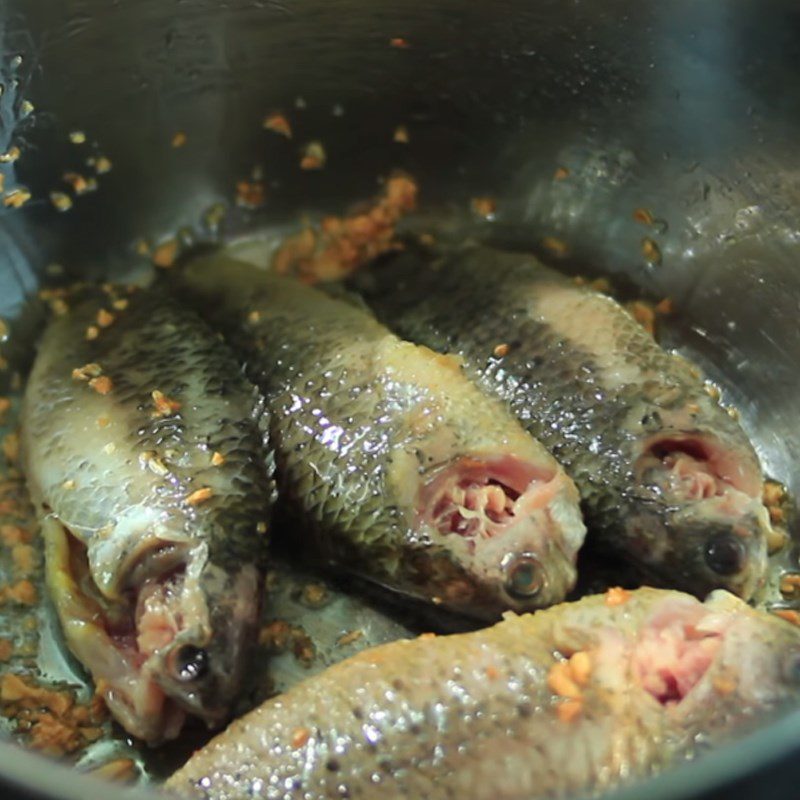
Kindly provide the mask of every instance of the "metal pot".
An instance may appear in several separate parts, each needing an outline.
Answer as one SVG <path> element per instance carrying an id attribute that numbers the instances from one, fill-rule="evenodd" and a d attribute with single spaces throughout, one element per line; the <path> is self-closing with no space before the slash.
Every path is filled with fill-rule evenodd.
<path id="1" fill-rule="evenodd" d="M 669 323 L 669 341 L 687 350 L 728 389 L 771 474 L 800 491 L 800 474 L 792 468 L 800 455 L 800 324 L 797 138 L 800 131 L 800 101 L 796 71 L 800 56 L 800 13 L 792 2 L 607 0 L 603 3 L 503 0 L 489 4 L 447 0 L 402 3 L 310 0 L 113 0 L 4 0 L 1 17 L 3 92 L 0 96 L 0 152 L 19 145 L 21 158 L 1 163 L 6 193 L 22 186 L 33 196 L 22 208 L 5 207 L 0 218 L 0 317 L 11 318 L 54 260 L 76 275 L 120 275 L 130 261 L 132 241 L 197 224 L 212 203 L 231 200 L 234 184 L 262 164 L 268 197 L 260 222 L 282 224 L 304 211 L 337 210 L 375 193 L 378 179 L 399 166 L 419 179 L 424 206 L 439 214 L 467 208 L 471 196 L 493 194 L 498 210 L 489 235 L 508 244 L 568 256 L 569 266 L 606 273 L 656 296 L 670 295 L 678 311 Z M 686 798 L 794 797 L 800 776 L 799 711 L 733 745 L 617 797 Z M 0 792 L 8 798 L 112 798 L 121 792 L 2 743 L 0 754 Z M 85 158 L 107 155 L 114 167 L 65 214 L 55 210 L 48 195 L 64 189 L 63 172 L 86 173 Z M 311 173 L 298 170 L 298 147 L 310 139 L 323 141 L 329 159 L 324 170 Z M 274 108 L 291 115 L 296 135 L 291 142 L 261 129 L 263 115 Z M 408 127 L 410 143 L 393 143 L 392 132 L 399 124 Z M 70 141 L 74 131 L 86 132 L 87 144 Z M 172 147 L 177 132 L 187 135 L 183 147 Z"/>

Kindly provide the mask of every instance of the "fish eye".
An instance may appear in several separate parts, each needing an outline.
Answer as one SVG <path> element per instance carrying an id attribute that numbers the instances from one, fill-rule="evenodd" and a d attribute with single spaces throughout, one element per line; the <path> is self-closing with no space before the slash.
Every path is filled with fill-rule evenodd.
<path id="1" fill-rule="evenodd" d="M 524 553 L 517 555 L 509 555 L 504 558 L 502 564 L 504 575 L 504 587 L 509 596 L 518 600 L 529 600 L 537 596 L 545 586 L 545 576 L 540 561 L 532 553 Z"/>
<path id="2" fill-rule="evenodd" d="M 746 555 L 744 546 L 740 539 L 733 534 L 725 532 L 715 535 L 708 542 L 705 549 L 704 555 L 707 566 L 714 572 L 722 576 L 730 576 L 739 572 L 745 567 Z"/>
<path id="3" fill-rule="evenodd" d="M 187 643 L 178 648 L 173 654 L 171 666 L 175 677 L 182 682 L 191 682 L 201 680 L 209 671 L 209 657 L 206 650 Z"/>

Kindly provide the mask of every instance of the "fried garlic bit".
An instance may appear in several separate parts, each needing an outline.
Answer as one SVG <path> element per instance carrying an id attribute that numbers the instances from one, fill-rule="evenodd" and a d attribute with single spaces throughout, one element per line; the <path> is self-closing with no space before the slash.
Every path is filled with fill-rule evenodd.
<path id="1" fill-rule="evenodd" d="M 0 425 L 4 424 L 6 416 L 11 407 L 11 400 L 7 397 L 0 397 Z"/>
<path id="2" fill-rule="evenodd" d="M 95 190 L 98 184 L 94 178 L 87 178 L 76 172 L 66 172 L 62 177 L 63 181 L 71 186 L 75 194 L 79 196 Z"/>
<path id="3" fill-rule="evenodd" d="M 406 49 L 410 48 L 410 44 L 405 38 L 401 37 L 394 37 L 389 40 L 390 47 L 397 49 Z"/>
<path id="4" fill-rule="evenodd" d="M 26 204 L 32 197 L 31 193 L 26 187 L 18 187 L 5 194 L 3 198 L 3 203 L 6 207 L 19 208 Z"/>
<path id="5" fill-rule="evenodd" d="M 213 496 L 213 490 L 209 487 L 202 487 L 192 492 L 186 497 L 186 501 L 189 505 L 196 506 L 206 502 Z"/>
<path id="6" fill-rule="evenodd" d="M 236 204 L 244 208 L 255 209 L 264 205 L 265 201 L 265 187 L 263 182 L 259 180 L 239 180 L 236 185 Z"/>
<path id="7" fill-rule="evenodd" d="M 96 320 L 98 325 L 102 328 L 106 328 L 110 326 L 115 321 L 115 317 L 112 313 L 105 309 L 101 308 L 97 314 Z"/>
<path id="8" fill-rule="evenodd" d="M 104 395 L 109 394 L 113 388 L 113 382 L 108 376 L 102 375 L 101 376 L 92 378 L 89 381 L 89 387 L 99 394 Z"/>
<path id="9" fill-rule="evenodd" d="M 63 192 L 57 191 L 52 191 L 49 195 L 50 200 L 55 209 L 61 212 L 69 211 L 73 206 L 73 202 L 69 195 Z"/>
<path id="10" fill-rule="evenodd" d="M 542 246 L 553 256 L 557 258 L 563 258 L 570 254 L 569 245 L 561 239 L 551 236 L 547 236 L 542 239 Z"/>
<path id="11" fill-rule="evenodd" d="M 152 262 L 156 267 L 164 269 L 172 267 L 178 255 L 178 244 L 177 240 L 173 238 L 159 244 L 153 251 L 151 257 Z"/>
<path id="12" fill-rule="evenodd" d="M 471 204 L 471 208 L 474 214 L 485 219 L 490 220 L 494 218 L 497 208 L 497 203 L 496 199 L 490 196 L 472 197 Z"/>
<path id="13" fill-rule="evenodd" d="M 219 452 L 215 451 L 212 455 L 211 460 L 211 464 L 216 467 L 225 464 L 225 457 Z"/>
<path id="14" fill-rule="evenodd" d="M 317 228 L 308 227 L 299 233 L 287 238 L 274 254 L 272 268 L 282 274 L 293 274 L 310 283 L 340 279 L 350 274 L 379 255 L 399 248 L 395 235 L 396 225 L 402 217 L 416 208 L 417 186 L 413 179 L 404 175 L 395 175 L 388 180 L 383 193 L 371 206 L 345 217 L 326 217 Z"/>
<path id="15" fill-rule="evenodd" d="M 74 380 L 88 381 L 92 378 L 99 377 L 102 373 L 102 368 L 99 364 L 92 362 L 80 367 L 73 369 L 71 374 Z"/>
<path id="16" fill-rule="evenodd" d="M 642 254 L 647 262 L 653 265 L 657 265 L 661 264 L 662 256 L 659 246 L 652 238 L 647 237 L 642 240 L 641 247 Z"/>
<path id="17" fill-rule="evenodd" d="M 159 390 L 153 390 L 151 394 L 154 406 L 153 417 L 164 417 L 177 412 L 181 407 L 181 402 L 167 397 L 164 393 Z"/>
<path id="18" fill-rule="evenodd" d="M 397 143 L 401 143 L 406 144 L 410 142 L 410 138 L 409 134 L 408 129 L 405 125 L 401 125 L 396 127 L 393 136 L 393 141 Z"/>
<path id="19" fill-rule="evenodd" d="M 630 592 L 622 587 L 610 587 L 605 594 L 605 604 L 609 607 L 613 607 L 623 605 L 630 599 Z"/>
<path id="20" fill-rule="evenodd" d="M 557 181 L 561 181 L 566 180 L 569 176 L 569 170 L 562 166 L 556 168 L 553 176 L 553 180 Z"/>
<path id="21" fill-rule="evenodd" d="M 588 685 L 591 675 L 592 668 L 591 657 L 584 651 L 578 651 L 570 656 L 567 660 L 556 662 L 550 669 L 547 679 L 547 685 L 560 701 L 556 707 L 556 713 L 560 721 L 569 722 L 579 716 L 582 710 L 583 696 L 583 689 Z"/>
<path id="22" fill-rule="evenodd" d="M 182 131 L 177 131 L 173 136 L 171 140 L 171 146 L 176 149 L 183 147 L 186 143 L 188 139 L 186 133 Z"/>
<path id="23" fill-rule="evenodd" d="M 315 170 L 322 169 L 325 165 L 327 158 L 326 152 L 321 142 L 317 141 L 313 141 L 305 145 L 301 157 L 300 164 L 300 168 L 304 170 Z"/>
<path id="24" fill-rule="evenodd" d="M 280 112 L 272 112 L 265 117 L 263 121 L 262 126 L 265 130 L 269 130 L 290 139 L 292 138 L 292 129 L 288 120 L 284 114 Z"/>

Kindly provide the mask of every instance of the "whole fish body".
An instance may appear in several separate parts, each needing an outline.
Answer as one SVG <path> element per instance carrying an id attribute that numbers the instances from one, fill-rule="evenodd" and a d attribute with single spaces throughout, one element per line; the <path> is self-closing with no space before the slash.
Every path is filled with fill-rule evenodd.
<path id="1" fill-rule="evenodd" d="M 741 426 L 710 396 L 698 371 L 684 359 L 664 351 L 630 314 L 612 299 L 544 266 L 533 256 L 470 246 L 429 260 L 409 252 L 362 274 L 359 287 L 376 316 L 404 337 L 462 358 L 466 371 L 486 392 L 503 398 L 521 422 L 563 464 L 579 488 L 591 540 L 629 559 L 649 581 L 701 594 L 721 587 L 749 599 L 765 577 L 769 516 L 761 501 L 763 478 L 757 457 Z"/>
<path id="2" fill-rule="evenodd" d="M 69 647 L 90 673 L 113 715 L 129 732 L 152 743 L 177 736 L 187 714 L 197 715 L 213 726 L 224 722 L 239 689 L 249 643 L 257 618 L 261 583 L 258 568 L 266 543 L 265 526 L 274 498 L 274 485 L 265 465 L 260 401 L 227 347 L 196 315 L 154 292 L 110 289 L 84 292 L 65 315 L 55 318 L 44 333 L 26 389 L 22 413 L 22 441 L 25 472 L 42 522 L 46 553 L 47 583 Z"/>
<path id="3" fill-rule="evenodd" d="M 560 601 L 575 581 L 575 557 L 585 533 L 574 485 L 547 451 L 527 433 L 499 403 L 483 396 L 463 375 L 457 361 L 400 340 L 376 322 L 369 311 L 301 284 L 220 255 L 190 261 L 180 274 L 182 296 L 189 297 L 222 330 L 247 364 L 248 374 L 263 392 L 271 414 L 270 443 L 274 447 L 279 496 L 311 534 L 305 543 L 322 561 L 399 591 L 479 617 L 497 618 L 505 608 L 535 608 Z"/>
<path id="4" fill-rule="evenodd" d="M 646 588 L 627 593 L 619 589 L 520 617 L 512 614 L 495 626 L 472 633 L 401 641 L 364 651 L 272 700 L 237 721 L 198 752 L 165 785 L 174 794 L 208 800 L 327 798 L 469 797 L 473 800 L 534 800 L 601 791 L 654 772 L 732 734 L 738 725 L 794 701 L 800 691 L 800 630 L 777 617 L 755 610 L 724 590 L 715 591 L 704 604 L 682 593 Z"/>

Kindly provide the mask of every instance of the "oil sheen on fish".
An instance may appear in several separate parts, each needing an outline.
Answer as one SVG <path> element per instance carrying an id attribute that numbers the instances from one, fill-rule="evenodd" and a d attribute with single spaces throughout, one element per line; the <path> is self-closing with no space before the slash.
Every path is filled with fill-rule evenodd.
<path id="1" fill-rule="evenodd" d="M 694 754 L 697 748 L 730 736 L 738 724 L 796 699 L 800 689 L 800 629 L 774 616 L 754 610 L 731 594 L 719 589 L 703 604 L 689 594 L 647 588 L 628 593 L 620 589 L 524 616 L 511 616 L 493 627 L 472 633 L 401 641 L 364 651 L 272 700 L 232 724 L 167 781 L 167 788 L 180 795 L 211 800 L 403 797 L 527 800 L 599 793 L 625 780 L 646 776 L 669 763 Z"/>
<path id="2" fill-rule="evenodd" d="M 260 401 L 226 345 L 193 313 L 150 291 L 109 291 L 84 297 L 46 329 L 26 390 L 22 415 L 23 459 L 34 502 L 42 517 L 48 586 L 70 650 L 88 670 L 114 716 L 131 733 L 152 743 L 176 737 L 188 712 L 215 726 L 224 722 L 239 687 L 248 645 L 257 618 L 260 582 L 257 567 L 265 545 L 265 525 L 274 497 L 274 485 L 265 465 Z"/>
<path id="3" fill-rule="evenodd" d="M 575 557 L 585 535 L 576 489 L 563 470 L 497 401 L 488 399 L 465 378 L 456 359 L 404 342 L 382 327 L 367 310 L 294 281 L 221 256 L 196 259 L 182 271 L 184 296 L 191 296 L 227 335 L 247 363 L 250 377 L 264 393 L 270 412 L 270 443 L 274 447 L 279 496 L 309 530 L 308 548 L 322 561 L 397 590 L 479 617 L 497 618 L 505 608 L 524 609 L 550 605 L 561 600 L 575 581 Z"/>
<path id="4" fill-rule="evenodd" d="M 721 587 L 749 599 L 765 577 L 769 516 L 762 502 L 763 477 L 757 457 L 741 426 L 710 396 L 697 369 L 680 357 L 668 353 L 612 298 L 577 284 L 529 256 L 478 247 L 468 247 L 430 262 L 408 253 L 363 275 L 363 293 L 379 318 L 406 338 L 461 357 L 468 373 L 488 392 L 503 398 L 527 429 L 548 447 L 579 486 L 590 540 L 627 557 L 649 581 L 702 594 Z"/>

